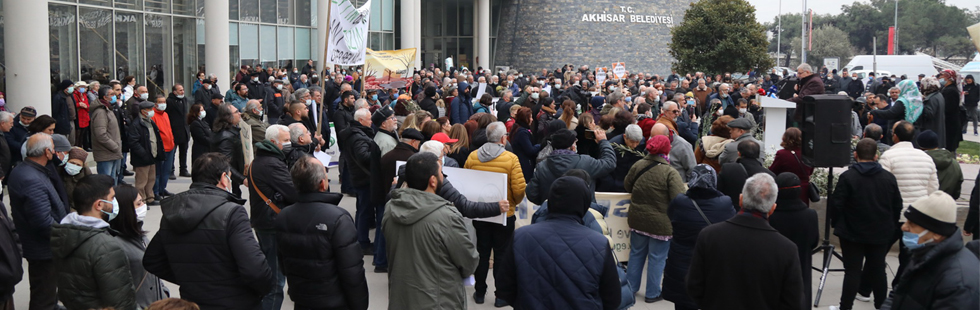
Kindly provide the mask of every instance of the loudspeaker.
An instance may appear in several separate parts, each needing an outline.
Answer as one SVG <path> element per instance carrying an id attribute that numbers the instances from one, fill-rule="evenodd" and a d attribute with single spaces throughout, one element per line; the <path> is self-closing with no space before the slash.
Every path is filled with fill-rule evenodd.
<path id="1" fill-rule="evenodd" d="M 851 144 L 852 133 L 851 128 L 851 109 L 853 105 L 851 98 L 843 95 L 812 95 L 803 98 L 802 153 L 804 162 L 811 167 L 844 167 L 849 165 L 852 151 Z"/>

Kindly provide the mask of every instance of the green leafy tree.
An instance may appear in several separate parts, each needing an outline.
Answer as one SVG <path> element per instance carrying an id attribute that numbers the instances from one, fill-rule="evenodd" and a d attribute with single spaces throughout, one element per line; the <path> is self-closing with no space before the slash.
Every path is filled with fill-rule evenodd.
<path id="1" fill-rule="evenodd" d="M 789 67 L 790 58 L 793 51 L 799 52 L 799 41 L 793 41 L 801 36 L 801 23 L 802 21 L 801 14 L 795 14 L 782 14 L 782 36 L 781 40 L 777 40 L 776 34 L 778 33 L 780 24 L 779 16 L 775 17 L 772 22 L 765 24 L 766 30 L 774 35 L 770 38 L 769 52 L 773 53 L 777 52 L 777 41 L 780 45 L 779 51 L 787 56 L 780 60 L 783 66 Z M 815 14 L 813 17 L 813 26 L 814 30 L 822 26 L 829 25 L 834 25 L 837 21 L 837 16 L 826 14 Z"/>
<path id="2" fill-rule="evenodd" d="M 691 4 L 684 17 L 683 22 L 671 29 L 672 39 L 669 44 L 671 56 L 677 59 L 672 68 L 680 72 L 689 72 L 700 71 L 712 73 L 727 72 L 743 72 L 752 69 L 766 70 L 774 65 L 766 52 L 768 45 L 763 25 L 756 21 L 755 8 L 744 0 L 703 0 Z"/>
<path id="3" fill-rule="evenodd" d="M 807 52 L 807 63 L 815 67 L 820 67 L 823 63 L 823 58 L 839 57 L 841 66 L 847 63 L 853 55 L 853 48 L 848 40 L 843 39 L 848 34 L 834 26 L 826 25 L 813 29 L 813 38 L 811 44 L 811 50 Z M 792 45 L 794 53 L 798 54 L 801 48 L 800 38 L 798 37 L 793 39 Z"/>

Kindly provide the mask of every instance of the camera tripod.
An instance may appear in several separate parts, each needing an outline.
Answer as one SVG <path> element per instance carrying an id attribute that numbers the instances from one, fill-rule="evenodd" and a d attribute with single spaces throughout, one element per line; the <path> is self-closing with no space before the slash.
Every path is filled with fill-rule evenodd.
<path id="1" fill-rule="evenodd" d="M 829 167 L 827 187 L 827 204 L 825 208 L 824 235 L 821 245 L 814 249 L 812 255 L 823 251 L 823 260 L 822 269 L 811 266 L 813 270 L 822 272 L 818 289 L 813 301 L 813 307 L 818 307 L 819 301 L 823 292 L 828 274 L 831 272 L 841 272 L 845 269 L 831 269 L 830 266 L 831 259 L 834 257 L 842 261 L 842 256 L 835 250 L 835 246 L 829 241 L 831 228 L 830 211 L 830 198 L 833 188 L 833 167 Z"/>

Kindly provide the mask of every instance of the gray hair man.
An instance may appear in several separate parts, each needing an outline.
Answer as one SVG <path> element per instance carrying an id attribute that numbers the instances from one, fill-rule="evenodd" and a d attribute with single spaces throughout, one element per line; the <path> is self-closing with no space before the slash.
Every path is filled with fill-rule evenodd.
<path id="1" fill-rule="evenodd" d="M 753 124 L 750 120 L 743 118 L 738 118 L 728 123 L 727 127 L 730 127 L 730 137 L 734 138 L 734 141 L 726 145 L 724 150 L 719 157 L 720 164 L 733 163 L 739 158 L 737 148 L 739 143 L 743 141 L 753 141 L 762 147 L 763 143 L 754 138 L 752 132 Z M 765 151 L 763 148 L 758 159 L 760 163 L 764 162 L 765 156 Z"/>
<path id="2" fill-rule="evenodd" d="M 605 115 L 609 113 L 611 109 L 617 107 L 621 109 L 625 110 L 625 95 L 621 91 L 617 90 L 607 95 L 605 99 L 607 104 L 604 105 L 599 114 Z"/>
<path id="3" fill-rule="evenodd" d="M 886 144 L 881 141 L 885 135 L 882 127 L 874 123 L 866 125 L 863 132 L 863 138 L 868 138 L 872 139 L 877 143 L 878 153 L 879 156 L 890 148 L 890 145 Z"/>
<path id="4" fill-rule="evenodd" d="M 644 157 L 647 153 L 645 146 L 646 142 L 641 127 L 636 124 L 630 124 L 626 126 L 624 134 L 615 136 L 609 140 L 610 144 L 616 152 L 616 168 L 606 176 L 602 176 L 595 179 L 595 190 L 602 192 L 626 192 L 623 182 L 631 167 L 638 161 Z"/>
<path id="5" fill-rule="evenodd" d="M 252 135 L 251 144 L 260 143 L 258 142 L 265 140 L 266 131 L 268 127 L 270 127 L 268 123 L 261 120 L 264 115 L 264 110 L 262 105 L 258 100 L 252 99 L 246 102 L 245 108 L 242 112 L 242 121 L 248 125 L 251 130 Z"/>
<path id="6" fill-rule="evenodd" d="M 301 158 L 313 155 L 314 150 L 312 138 L 308 129 L 303 123 L 293 123 L 288 126 L 289 138 L 289 143 L 284 146 L 282 150 L 285 156 L 285 162 L 290 170 Z"/>

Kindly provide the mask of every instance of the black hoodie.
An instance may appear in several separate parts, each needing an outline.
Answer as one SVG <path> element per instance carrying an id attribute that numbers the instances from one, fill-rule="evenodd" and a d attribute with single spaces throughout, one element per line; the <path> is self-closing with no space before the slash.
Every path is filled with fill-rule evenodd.
<path id="1" fill-rule="evenodd" d="M 853 165 L 846 171 L 839 176 L 839 180 L 828 202 L 828 211 L 837 236 L 854 242 L 870 244 L 888 244 L 894 241 L 896 235 L 900 233 L 899 219 L 902 208 L 902 200 L 896 179 L 893 174 L 883 169 L 878 162 L 861 162 Z"/>

